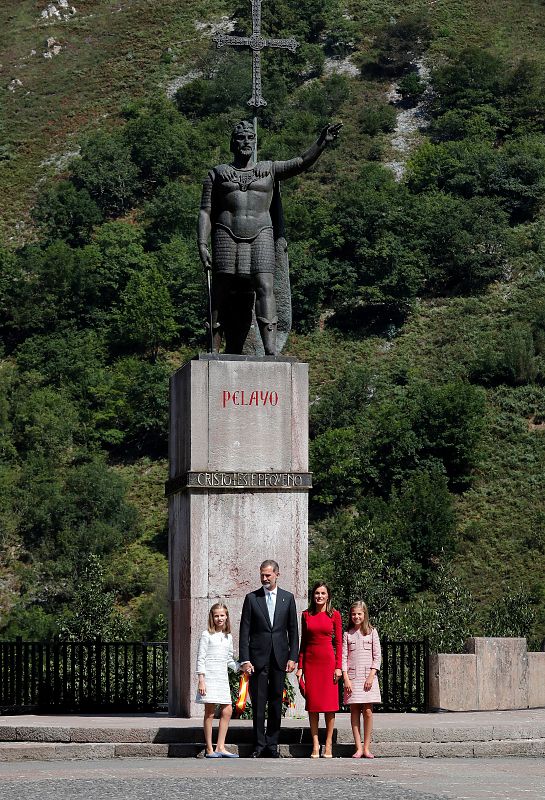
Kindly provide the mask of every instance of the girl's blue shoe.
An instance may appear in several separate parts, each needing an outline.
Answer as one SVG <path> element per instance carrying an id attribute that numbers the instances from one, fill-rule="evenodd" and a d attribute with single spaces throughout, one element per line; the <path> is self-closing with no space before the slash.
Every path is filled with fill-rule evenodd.
<path id="1" fill-rule="evenodd" d="M 238 754 L 233 753 L 226 751 L 225 751 L 218 754 L 223 758 L 239 758 Z"/>
<path id="2" fill-rule="evenodd" d="M 211 753 L 207 753 L 205 754 L 205 758 L 221 758 L 222 756 L 222 754 L 217 752 L 213 752 Z"/>

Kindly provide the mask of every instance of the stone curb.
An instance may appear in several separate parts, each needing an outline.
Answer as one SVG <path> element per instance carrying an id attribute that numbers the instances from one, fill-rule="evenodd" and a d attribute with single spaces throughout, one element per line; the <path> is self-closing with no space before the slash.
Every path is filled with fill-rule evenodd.
<path id="1" fill-rule="evenodd" d="M 40 761 L 105 759 L 118 758 L 187 758 L 202 757 L 204 753 L 204 743 L 153 743 L 149 742 L 87 743 L 15 742 L 0 742 L 0 762 L 10 762 L 32 760 Z M 379 742 L 373 748 L 376 756 L 386 758 L 464 758 L 520 756 L 533 757 L 545 757 L 545 738 L 484 741 L 440 742 Z M 310 745 L 294 744 L 281 744 L 279 748 L 281 756 L 285 758 L 309 758 Z M 350 758 L 354 750 L 353 744 L 336 744 L 333 751 L 335 758 Z M 243 757 L 249 757 L 252 745 L 231 745 L 227 748 Z"/>
<path id="2" fill-rule="evenodd" d="M 66 760 L 83 760 L 113 758 L 115 754 L 115 748 L 113 744 L 65 744 L 12 742 L 0 745 L 0 762 L 30 760 L 43 761 Z"/>
<path id="3" fill-rule="evenodd" d="M 105 727 L 15 726 L 4 726 L 0 725 L 0 747 L 2 742 L 68 743 L 81 744 L 125 744 L 129 743 L 148 744 L 199 744 L 202 740 L 202 726 L 180 727 Z M 452 726 L 445 725 L 433 727 L 382 728 L 374 731 L 373 740 L 374 744 L 412 743 L 487 742 L 545 739 L 545 725 L 534 725 L 518 726 L 514 725 Z M 281 728 L 281 743 L 287 745 L 309 745 L 311 741 L 308 726 Z M 252 740 L 252 728 L 232 726 L 229 730 L 228 742 L 250 745 Z M 339 745 L 351 745 L 353 740 L 349 729 L 338 727 L 335 742 Z"/>

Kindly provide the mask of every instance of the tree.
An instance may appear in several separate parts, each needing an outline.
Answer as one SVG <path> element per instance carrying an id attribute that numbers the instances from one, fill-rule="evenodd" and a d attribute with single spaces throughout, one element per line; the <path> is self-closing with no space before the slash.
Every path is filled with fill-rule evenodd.
<path id="1" fill-rule="evenodd" d="M 443 192 L 428 192 L 415 196 L 407 213 L 405 224 L 407 241 L 426 257 L 426 291 L 438 294 L 447 291 L 465 293 L 474 291 L 501 277 L 505 270 L 511 250 L 511 243 L 507 215 L 492 198 L 476 197 L 466 201 Z"/>
<path id="2" fill-rule="evenodd" d="M 80 189 L 85 189 L 104 214 L 114 216 L 122 213 L 132 206 L 139 188 L 138 167 L 132 162 L 129 149 L 119 133 L 97 132 L 88 138 L 81 148 L 81 155 L 70 164 L 75 185 Z"/>
<path id="3" fill-rule="evenodd" d="M 394 506 L 401 530 L 401 535 L 405 537 L 410 544 L 412 557 L 422 566 L 425 573 L 429 573 L 437 560 L 445 553 L 452 551 L 455 528 L 455 514 L 446 476 L 442 468 L 438 466 L 427 470 L 419 470 L 412 473 L 401 485 L 394 497 Z"/>
<path id="4" fill-rule="evenodd" d="M 129 146 L 133 164 L 139 168 L 141 178 L 153 184 L 164 184 L 168 179 L 188 172 L 194 157 L 192 152 L 195 142 L 195 134 L 188 122 L 169 101 L 160 97 L 146 103 L 135 104 L 126 110 L 127 122 L 123 130 L 123 137 Z"/>
<path id="5" fill-rule="evenodd" d="M 360 598 L 367 603 L 373 621 L 397 606 L 398 600 L 411 595 L 415 591 L 414 566 L 409 558 L 401 556 L 397 559 L 392 559 L 389 544 L 388 525 L 376 526 L 374 522 L 364 516 L 350 516 L 345 513 L 329 519 L 329 528 L 334 537 L 330 550 L 332 566 L 332 574 L 331 578 L 335 602 L 346 614 L 351 603 Z"/>
<path id="6" fill-rule="evenodd" d="M 165 278 L 157 267 L 152 267 L 132 274 L 121 296 L 117 321 L 118 330 L 122 340 L 142 348 L 150 352 L 152 361 L 156 361 L 160 345 L 169 345 L 177 333 L 179 327 L 175 320 L 175 314 Z"/>
<path id="7" fill-rule="evenodd" d="M 198 187 L 170 180 L 165 186 L 161 187 L 150 201 L 143 208 L 143 219 L 146 230 L 146 240 L 153 249 L 163 243 L 167 242 L 175 235 L 191 238 L 194 234 L 196 225 L 196 210 L 199 206 L 200 198 L 200 192 Z"/>
<path id="8" fill-rule="evenodd" d="M 433 112 L 438 116 L 451 109 L 471 110 L 484 106 L 494 106 L 501 95 L 505 77 L 505 66 L 500 58 L 478 47 L 469 47 L 458 53 L 450 62 L 435 69 L 432 74 L 432 83 L 434 90 Z"/>
<path id="9" fill-rule="evenodd" d="M 112 314 L 112 306 L 119 302 L 120 297 L 133 273 L 141 271 L 152 266 L 153 260 L 144 250 L 144 231 L 137 226 L 123 221 L 112 221 L 106 223 L 95 231 L 92 241 L 93 251 L 88 250 L 83 266 L 88 268 L 84 278 L 92 305 L 104 311 L 106 315 L 106 323 Z"/>
<path id="10" fill-rule="evenodd" d="M 163 244 L 155 254 L 158 267 L 167 283 L 176 321 L 179 327 L 179 332 L 184 341 L 191 343 L 202 341 L 205 329 L 206 311 L 206 297 L 205 280 L 200 262 L 194 255 L 194 242 L 180 236 L 174 236 L 171 240 Z"/>
<path id="11" fill-rule="evenodd" d="M 314 498 L 317 502 L 325 506 L 336 506 L 352 502 L 355 498 L 361 485 L 360 474 L 360 466 L 356 442 L 357 433 L 353 427 L 329 429 L 312 441 L 311 450 L 311 459 L 312 471 L 315 477 L 316 490 Z"/>
<path id="12" fill-rule="evenodd" d="M 382 133 L 392 132 L 395 127 L 397 115 L 394 107 L 388 103 L 376 101 L 365 105 L 359 115 L 358 119 L 359 127 L 362 132 L 372 136 Z"/>
<path id="13" fill-rule="evenodd" d="M 375 40 L 375 48 L 377 52 L 376 61 L 368 65 L 367 71 L 375 72 L 392 77 L 400 76 L 411 68 L 414 62 L 425 50 L 431 38 L 431 29 L 426 15 L 419 13 L 407 13 L 402 15 L 379 33 Z"/>
<path id="14" fill-rule="evenodd" d="M 318 323 L 324 298 L 330 282 L 329 265 L 327 261 L 314 257 L 312 243 L 296 242 L 290 248 L 290 275 L 293 321 L 296 329 L 305 332 L 312 330 Z"/>
<path id="15" fill-rule="evenodd" d="M 472 472 L 479 462 L 479 447 L 484 426 L 485 394 L 483 390 L 470 384 L 459 381 L 436 386 L 427 383 L 417 384 L 412 389 L 418 400 L 418 416 L 415 422 L 415 429 L 421 441 L 423 456 L 441 461 L 452 487 L 459 489 L 467 487 Z"/>
<path id="16" fill-rule="evenodd" d="M 98 636 L 112 640 L 126 639 L 130 634 L 130 625 L 126 619 L 115 606 L 115 593 L 107 590 L 104 575 L 104 570 L 99 557 L 94 554 L 90 554 L 84 559 L 82 564 L 78 566 L 78 577 L 74 594 L 69 608 L 64 613 L 59 622 L 60 633 L 63 639 L 78 641 L 88 641 L 93 640 Z"/>
<path id="17" fill-rule="evenodd" d="M 92 199 L 86 188 L 77 189 L 71 181 L 62 181 L 57 184 L 46 188 L 40 194 L 38 200 L 32 211 L 32 216 L 48 244 L 56 239 L 62 239 L 72 246 L 77 247 L 89 241 L 93 228 L 103 222 L 103 215 L 100 208 Z"/>
<path id="18" fill-rule="evenodd" d="M 164 458 L 167 449 L 168 413 L 168 389 L 171 370 L 168 365 L 159 361 L 151 364 L 132 356 L 116 360 L 109 373 L 109 382 L 104 387 L 103 395 L 98 398 L 97 408 L 94 414 L 93 425 L 98 437 L 107 447 L 120 449 L 125 453 L 158 455 Z"/>

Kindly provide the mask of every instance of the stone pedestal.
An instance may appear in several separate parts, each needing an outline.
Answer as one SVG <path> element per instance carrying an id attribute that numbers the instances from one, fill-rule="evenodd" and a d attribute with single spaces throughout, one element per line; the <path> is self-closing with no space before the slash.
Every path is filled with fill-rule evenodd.
<path id="1" fill-rule="evenodd" d="M 196 686 L 196 653 L 200 633 L 206 628 L 209 606 L 221 599 L 229 607 L 236 657 L 238 650 L 238 627 L 244 595 L 259 586 L 259 564 L 269 557 L 280 563 L 280 585 L 295 594 L 299 611 L 307 606 L 308 489 L 311 483 L 308 468 L 308 365 L 281 358 L 258 359 L 241 356 L 202 355 L 176 372 L 171 380 L 168 496 L 169 500 L 169 648 L 169 713 L 188 717 L 203 712 L 194 701 Z"/>

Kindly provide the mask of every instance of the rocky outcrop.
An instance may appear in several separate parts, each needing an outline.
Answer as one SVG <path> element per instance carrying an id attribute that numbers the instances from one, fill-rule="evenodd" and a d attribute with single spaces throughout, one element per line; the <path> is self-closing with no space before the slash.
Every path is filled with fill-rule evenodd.
<path id="1" fill-rule="evenodd" d="M 76 8 L 69 4 L 68 0 L 56 0 L 56 3 L 49 3 L 42 11 L 40 16 L 43 21 L 65 21 L 74 16 L 77 12 Z"/>

